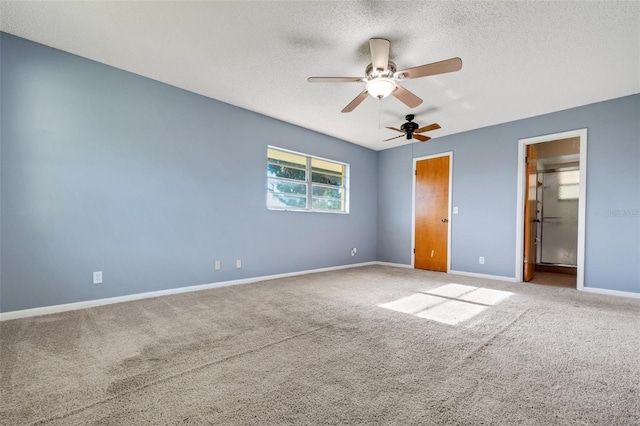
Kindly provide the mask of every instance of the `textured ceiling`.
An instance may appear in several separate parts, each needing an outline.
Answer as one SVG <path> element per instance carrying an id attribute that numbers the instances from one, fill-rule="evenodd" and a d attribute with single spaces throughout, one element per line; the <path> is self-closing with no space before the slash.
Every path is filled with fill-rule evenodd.
<path id="1" fill-rule="evenodd" d="M 412 112 L 421 126 L 437 121 L 443 128 L 429 133 L 433 138 L 640 92 L 640 1 L 495 2 L 367 1 L 157 2 L 4 2 L 0 2 L 0 30 L 313 130 L 377 150 L 408 143 L 403 137 L 387 143 L 381 140 L 398 135 L 383 127 L 402 125 L 405 115 Z M 371 60 L 367 41 L 374 36 L 391 40 L 391 59 L 402 69 L 455 57 L 463 58 L 463 68 L 459 72 L 403 81 L 402 85 L 424 99 L 424 103 L 412 110 L 393 97 L 379 101 L 370 97 L 351 113 L 340 112 L 364 87 L 363 83 L 322 84 L 306 82 L 308 76 L 361 76 Z"/>

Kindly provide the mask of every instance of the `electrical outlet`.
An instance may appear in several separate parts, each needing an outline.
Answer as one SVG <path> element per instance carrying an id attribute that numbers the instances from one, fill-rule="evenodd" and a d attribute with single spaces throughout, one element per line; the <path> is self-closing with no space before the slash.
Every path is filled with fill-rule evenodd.
<path id="1" fill-rule="evenodd" d="M 485 259 L 484 256 L 480 256 L 479 259 L 479 264 L 483 264 L 485 263 Z"/>
<path id="2" fill-rule="evenodd" d="M 102 271 L 95 271 L 97 272 L 93 272 L 93 284 L 101 284 L 103 281 Z"/>
<path id="3" fill-rule="evenodd" d="M 236 261 L 236 268 L 239 269 L 242 267 L 242 263 L 240 259 L 239 259 L 237 260 Z"/>
<path id="4" fill-rule="evenodd" d="M 458 214 L 458 207 L 453 207 L 453 214 Z"/>
<path id="5" fill-rule="evenodd" d="M 220 270 L 221 268 L 221 262 L 218 260 L 215 261 L 215 267 L 214 265 L 215 270 Z"/>
<path id="6" fill-rule="evenodd" d="M 351 254 L 352 257 L 356 255 L 357 251 L 357 248 L 354 247 L 353 249 L 352 247 Z"/>

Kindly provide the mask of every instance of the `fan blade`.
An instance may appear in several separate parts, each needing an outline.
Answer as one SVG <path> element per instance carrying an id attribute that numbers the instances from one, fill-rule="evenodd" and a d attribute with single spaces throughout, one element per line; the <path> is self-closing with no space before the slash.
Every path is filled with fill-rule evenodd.
<path id="1" fill-rule="evenodd" d="M 341 111 L 343 113 L 347 113 L 352 111 L 368 96 L 368 92 L 369 91 L 365 90 L 362 92 Z"/>
<path id="2" fill-rule="evenodd" d="M 393 127 L 387 127 L 385 128 L 389 129 L 399 132 L 404 133 L 404 131 Z"/>
<path id="3" fill-rule="evenodd" d="M 428 131 L 439 129 L 442 127 L 439 124 L 435 123 L 433 123 L 433 124 L 422 127 L 414 131 L 414 133 L 422 133 Z"/>
<path id="4" fill-rule="evenodd" d="M 370 48 L 372 59 L 372 64 L 374 69 L 382 71 L 386 70 L 388 66 L 389 56 L 390 44 L 389 40 L 378 38 L 371 38 L 370 41 Z"/>
<path id="5" fill-rule="evenodd" d="M 362 82 L 364 79 L 360 77 L 309 77 L 307 82 L 317 83 L 315 82 L 327 83 L 331 83 L 352 82 Z"/>
<path id="6" fill-rule="evenodd" d="M 431 139 L 430 137 L 423 135 L 415 134 L 414 132 L 413 137 L 415 139 L 417 139 L 422 142 L 425 142 Z"/>
<path id="7" fill-rule="evenodd" d="M 404 137 L 404 135 L 399 135 L 401 136 L 394 137 L 384 140 L 385 142 L 388 141 L 399 138 Z"/>
<path id="8" fill-rule="evenodd" d="M 392 93 L 392 95 L 405 104 L 410 108 L 414 108 L 421 104 L 424 101 L 406 89 L 399 85 L 398 85 L 396 89 Z"/>
<path id="9" fill-rule="evenodd" d="M 410 79 L 458 71 L 462 68 L 462 60 L 458 57 L 438 62 L 415 67 L 396 72 L 397 76 L 403 75 L 405 79 Z"/>

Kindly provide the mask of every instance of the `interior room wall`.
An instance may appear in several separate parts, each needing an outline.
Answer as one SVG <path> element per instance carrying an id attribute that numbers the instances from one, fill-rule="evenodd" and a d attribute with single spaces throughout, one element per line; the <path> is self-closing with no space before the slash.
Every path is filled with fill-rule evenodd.
<path id="1" fill-rule="evenodd" d="M 411 264 L 411 225 L 412 217 L 411 206 L 412 200 L 411 187 L 407 187 L 405 183 L 411 180 L 413 175 L 412 168 L 412 145 L 405 145 L 394 149 L 386 150 L 378 152 L 378 212 L 377 217 L 378 221 L 377 236 L 377 258 L 386 262 L 401 264 Z"/>
<path id="2" fill-rule="evenodd" d="M 411 223 L 403 219 L 411 215 L 412 174 L 403 171 L 413 158 L 453 150 L 453 206 L 459 207 L 459 214 L 452 215 L 451 270 L 511 278 L 515 277 L 515 250 L 518 140 L 526 138 L 584 128 L 588 128 L 587 165 L 585 287 L 640 293 L 640 123 L 640 94 L 629 96 L 462 133 L 433 139 L 426 143 L 415 143 L 412 150 L 402 147 L 379 152 L 379 161 L 389 173 L 386 184 L 402 194 L 396 196 L 396 203 L 387 203 L 383 196 L 379 197 L 378 216 L 381 223 L 403 223 L 400 229 L 379 228 L 378 244 L 407 248 L 403 254 L 391 257 L 388 252 L 378 249 L 379 261 L 397 261 L 400 257 L 406 265 L 411 262 Z M 479 265 L 478 256 L 485 256 L 485 265 Z M 429 118 L 417 117 L 418 122 Z M 448 123 L 440 123 L 444 129 Z"/>
<path id="3" fill-rule="evenodd" d="M 377 152 L 26 40 L 0 32 L 1 186 L 0 308 L 3 312 L 182 287 L 372 261 L 376 260 L 377 208 Z M 266 209 L 266 166 L 267 144 L 350 163 L 350 214 L 270 211 Z M 92 271 L 103 271 L 104 284 L 92 285 Z M 222 270 L 213 270 L 216 259 L 222 262 Z M 242 259 L 242 269 L 235 269 L 235 259 Z M 352 258 L 351 247 L 359 249 Z"/>
<path id="4" fill-rule="evenodd" d="M 453 150 L 453 204 L 460 212 L 452 217 L 452 270 L 507 277 L 514 277 L 517 139 L 581 128 L 588 128 L 588 161 L 585 286 L 640 293 L 640 94 L 435 139 L 430 141 L 377 152 L 0 32 L 0 308 L 2 312 L 260 276 L 378 260 L 403 264 L 411 264 L 412 159 Z M 265 206 L 266 148 L 269 144 L 351 164 L 351 212 L 347 215 L 268 211 Z M 92 271 L 104 271 L 104 284 L 92 285 Z M 222 270 L 214 271 L 214 260 L 222 260 Z M 235 259 L 242 259 L 242 269 L 235 269 Z M 355 257 L 350 257 L 351 247 L 359 248 Z M 478 265 L 478 256 L 485 256 L 485 265 Z"/>

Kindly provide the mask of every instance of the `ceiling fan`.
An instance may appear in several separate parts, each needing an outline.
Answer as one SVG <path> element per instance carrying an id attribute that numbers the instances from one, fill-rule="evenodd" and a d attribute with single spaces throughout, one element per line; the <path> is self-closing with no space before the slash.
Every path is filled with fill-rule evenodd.
<path id="1" fill-rule="evenodd" d="M 406 139 L 410 140 L 414 138 L 422 142 L 425 142 L 432 138 L 418 133 L 422 133 L 433 130 L 440 129 L 441 127 L 439 124 L 435 123 L 419 128 L 418 129 L 418 124 L 412 121 L 415 116 L 411 114 L 409 114 L 404 118 L 408 121 L 402 125 L 399 129 L 392 127 L 386 127 L 389 129 L 403 133 L 405 134 L 395 137 L 384 140 L 386 141 L 384 142 L 402 137 L 406 135 Z"/>
<path id="2" fill-rule="evenodd" d="M 365 90 L 343 109 L 343 113 L 351 112 L 370 94 L 373 98 L 381 99 L 392 95 L 412 109 L 424 101 L 411 92 L 399 85 L 398 81 L 458 71 L 462 68 L 462 60 L 458 57 L 442 61 L 410 68 L 398 71 L 395 63 L 389 60 L 390 41 L 382 38 L 371 38 L 369 42 L 372 60 L 365 70 L 365 77 L 309 77 L 308 82 L 362 82 L 366 83 Z"/>

